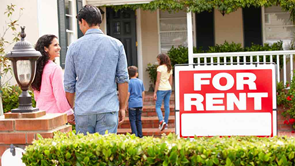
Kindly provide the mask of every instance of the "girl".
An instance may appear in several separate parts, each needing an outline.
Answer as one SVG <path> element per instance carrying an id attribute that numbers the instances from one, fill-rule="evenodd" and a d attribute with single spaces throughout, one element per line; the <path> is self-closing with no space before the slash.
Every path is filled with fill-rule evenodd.
<path id="1" fill-rule="evenodd" d="M 172 87 L 172 68 L 171 64 L 170 59 L 166 54 L 160 54 L 157 56 L 157 60 L 159 64 L 157 68 L 157 77 L 154 94 L 154 100 L 156 100 L 156 110 L 159 120 L 159 128 L 161 131 L 165 129 L 168 125 L 168 120 L 170 112 L 169 104 L 170 102 L 170 98 Z M 165 117 L 163 121 L 163 118 L 162 112 L 161 110 L 161 106 L 164 99 Z"/>
<path id="2" fill-rule="evenodd" d="M 63 86 L 63 75 L 61 67 L 53 62 L 55 58 L 60 56 L 60 48 L 58 40 L 55 35 L 45 35 L 40 37 L 37 42 L 35 48 L 38 51 L 43 55 L 38 59 L 37 63 L 36 76 L 32 84 L 33 89 L 37 107 L 41 110 L 45 110 L 48 113 L 67 113 L 68 117 L 68 123 L 74 123 L 74 118 L 73 111 L 70 106 L 66 98 L 65 93 Z"/>

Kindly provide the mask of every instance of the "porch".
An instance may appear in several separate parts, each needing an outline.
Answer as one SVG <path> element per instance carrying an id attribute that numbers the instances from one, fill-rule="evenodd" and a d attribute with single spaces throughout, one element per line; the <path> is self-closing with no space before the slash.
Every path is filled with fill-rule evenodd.
<path id="1" fill-rule="evenodd" d="M 149 74 L 145 71 L 149 63 L 154 64 L 156 61 L 156 56 L 160 53 L 167 53 L 172 47 L 184 46 L 188 47 L 188 36 L 192 37 L 192 46 L 199 48 L 208 49 L 208 47 L 218 44 L 223 44 L 225 41 L 230 42 L 239 43 L 244 47 L 249 46 L 253 43 L 256 44 L 273 43 L 282 40 L 284 49 L 290 49 L 289 43 L 293 39 L 295 27 L 288 19 L 290 13 L 283 11 L 280 7 L 275 6 L 268 8 L 261 7 L 256 8 L 238 9 L 229 13 L 224 14 L 219 9 L 214 9 L 210 12 L 205 11 L 200 13 L 192 11 L 190 19 L 192 23 L 190 25 L 186 11 L 170 12 L 157 9 L 153 11 L 148 11 L 138 8 L 134 11 L 136 16 L 135 40 L 131 39 L 129 43 L 123 40 L 128 60 L 128 66 L 133 65 L 138 66 L 139 74 L 139 78 L 143 80 L 146 89 L 149 89 Z M 101 28 L 106 34 L 110 35 L 114 31 L 117 33 L 123 33 L 127 28 L 124 23 L 117 21 L 113 22 L 107 13 L 107 7 L 101 7 L 102 10 L 105 11 L 104 18 Z M 98 3 L 94 0 L 88 1 L 100 6 L 103 2 Z M 136 50 L 134 56 L 134 51 L 130 51 L 133 46 Z M 187 27 L 191 25 L 191 35 Z M 114 3 L 113 6 L 119 4 L 121 3 Z M 121 15 L 124 13 L 122 8 Z M 119 39 L 121 37 L 113 36 Z"/>

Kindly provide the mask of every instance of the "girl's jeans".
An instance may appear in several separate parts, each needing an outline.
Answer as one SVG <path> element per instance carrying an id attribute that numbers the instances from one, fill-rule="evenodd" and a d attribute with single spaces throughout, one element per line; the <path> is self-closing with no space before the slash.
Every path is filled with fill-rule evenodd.
<path id="1" fill-rule="evenodd" d="M 163 119 L 162 111 L 161 110 L 161 106 L 164 99 L 164 101 L 165 116 L 164 120 L 166 124 L 168 124 L 168 120 L 170 112 L 169 104 L 170 102 L 171 90 L 158 90 L 157 92 L 156 109 L 156 110 L 158 117 L 160 123 Z"/>

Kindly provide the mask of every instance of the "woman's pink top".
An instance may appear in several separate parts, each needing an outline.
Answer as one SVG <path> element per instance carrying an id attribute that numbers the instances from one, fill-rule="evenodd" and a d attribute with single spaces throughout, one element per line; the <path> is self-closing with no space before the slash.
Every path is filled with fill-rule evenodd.
<path id="1" fill-rule="evenodd" d="M 70 106 L 66 98 L 64 89 L 63 84 L 63 72 L 60 66 L 59 66 L 52 61 L 50 59 L 47 64 L 45 66 L 43 70 L 42 79 L 40 90 L 41 91 L 34 90 L 34 95 L 36 102 L 37 107 L 41 110 L 45 110 L 48 113 L 67 113 L 67 115 L 69 115 L 73 114 L 73 111 Z"/>

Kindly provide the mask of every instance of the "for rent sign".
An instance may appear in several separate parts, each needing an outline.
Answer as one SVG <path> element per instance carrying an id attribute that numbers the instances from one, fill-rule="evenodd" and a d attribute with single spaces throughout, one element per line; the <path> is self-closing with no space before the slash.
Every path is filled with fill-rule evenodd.
<path id="1" fill-rule="evenodd" d="M 276 90 L 275 65 L 271 64 L 267 65 L 243 65 L 221 66 L 175 66 L 175 90 L 176 126 L 176 133 L 181 137 L 206 136 L 214 136 L 218 135 L 223 136 L 240 135 L 244 136 L 248 135 L 261 136 L 273 136 L 277 134 L 276 111 Z"/>

